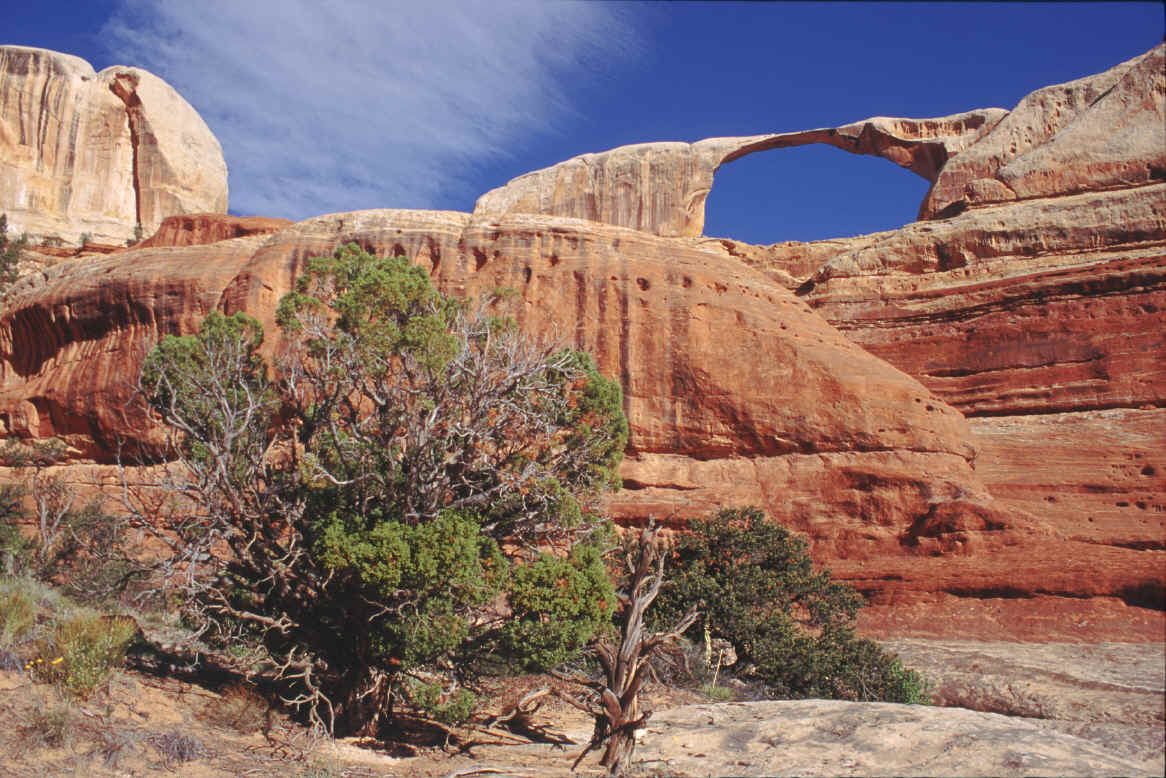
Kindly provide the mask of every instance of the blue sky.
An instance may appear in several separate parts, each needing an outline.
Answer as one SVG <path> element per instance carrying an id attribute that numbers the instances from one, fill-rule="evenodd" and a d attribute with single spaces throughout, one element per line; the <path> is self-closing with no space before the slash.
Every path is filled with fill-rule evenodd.
<path id="1" fill-rule="evenodd" d="M 231 212 L 298 219 L 335 211 L 383 207 L 471 210 L 477 196 L 515 176 L 584 153 L 636 142 L 789 131 L 846 123 L 873 115 L 930 117 L 990 106 L 1009 108 L 1035 88 L 1096 73 L 1154 47 L 1164 36 L 1162 3 L 847 3 L 557 2 L 553 0 L 497 0 L 478 2 L 355 0 L 81 0 L 70 2 L 5 0 L 0 42 L 43 47 L 80 55 L 99 69 L 114 64 L 143 66 L 169 81 L 198 109 L 222 143 L 230 172 Z M 886 161 L 814 146 L 752 155 L 722 168 L 708 202 L 706 233 L 760 243 L 840 237 L 896 227 L 913 220 L 927 183 Z"/>

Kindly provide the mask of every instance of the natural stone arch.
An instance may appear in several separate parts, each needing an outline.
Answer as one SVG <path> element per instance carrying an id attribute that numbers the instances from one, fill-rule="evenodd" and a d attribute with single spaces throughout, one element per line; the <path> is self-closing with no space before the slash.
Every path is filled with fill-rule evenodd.
<path id="1" fill-rule="evenodd" d="M 993 107 L 929 120 L 876 117 L 840 127 L 744 137 L 710 138 L 693 143 L 671 142 L 636 144 L 594 154 L 585 154 L 522 176 L 480 197 L 475 207 L 475 216 L 494 218 L 517 213 L 566 216 L 636 229 L 664 236 L 698 237 L 703 233 L 705 203 L 719 166 L 756 152 L 819 143 L 830 145 L 852 153 L 882 156 L 933 182 L 946 162 L 992 129 L 1009 112 Z"/>

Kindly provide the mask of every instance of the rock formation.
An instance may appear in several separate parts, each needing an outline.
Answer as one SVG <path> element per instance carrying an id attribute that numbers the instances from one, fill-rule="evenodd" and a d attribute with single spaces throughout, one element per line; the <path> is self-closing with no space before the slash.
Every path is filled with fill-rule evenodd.
<path id="1" fill-rule="evenodd" d="M 165 82 L 144 70 L 117 66 L 97 73 L 81 58 L 40 49 L 6 45 L 0 48 L 0 212 L 7 213 L 12 233 L 28 232 L 33 238 L 55 237 L 78 244 L 83 234 L 98 242 L 124 243 L 140 224 L 144 235 L 151 235 L 168 215 L 205 211 L 227 211 L 227 172 L 220 145 L 196 111 Z"/>
<path id="2" fill-rule="evenodd" d="M 137 244 L 136 248 L 203 245 L 239 237 L 272 233 L 292 224 L 291 220 L 265 217 L 242 217 L 216 213 L 193 213 L 166 217 L 156 232 L 149 238 Z"/>
<path id="3" fill-rule="evenodd" d="M 1162 759 L 1143 759 L 1122 754 L 1119 747 L 1061 732 L 1044 721 L 961 709 L 885 703 L 861 703 L 820 700 L 794 700 L 691 705 L 660 712 L 649 721 L 640 738 L 633 766 L 683 778 L 716 775 L 757 776 L 791 775 L 802 776 L 877 775 L 900 776 L 965 775 L 1021 776 L 1032 775 L 1088 776 L 1115 774 L 1135 776 L 1156 775 Z"/>
<path id="4" fill-rule="evenodd" d="M 822 143 L 855 153 L 882 156 L 932 181 L 947 160 L 989 132 L 1007 112 L 993 108 L 933 119 L 915 119 L 876 117 L 840 127 L 759 136 L 704 139 L 695 143 L 648 143 L 626 146 L 596 154 L 584 154 L 548 168 L 523 175 L 479 198 L 473 214 L 496 217 L 517 213 L 575 217 L 667 236 L 699 236 L 703 232 L 705 203 L 718 167 L 754 152 Z"/>
<path id="5" fill-rule="evenodd" d="M 1029 95 L 974 145 L 943 169 L 921 207 L 920 219 L 956 212 L 969 206 L 1137 186 L 1166 178 L 1163 156 L 1166 145 L 1166 112 L 1163 99 L 1166 94 L 1166 74 L 1162 46 L 1100 74 L 1037 90 Z"/>
<path id="6" fill-rule="evenodd" d="M 199 216 L 171 220 L 145 248 L 45 269 L 17 283 L 0 305 L 0 435 L 65 438 L 81 462 L 110 463 L 117 440 L 148 440 L 152 430 L 126 400 L 143 351 L 161 334 L 192 331 L 207 309 L 244 310 L 262 319 L 275 349 L 274 309 L 306 260 L 350 241 L 376 253 L 403 255 L 427 268 L 445 292 L 467 296 L 504 285 L 520 291 L 512 312 L 524 326 L 588 349 L 624 389 L 631 432 L 621 491 L 608 504 L 622 521 L 681 520 L 723 506 L 755 503 L 812 538 L 814 554 L 870 597 L 863 628 L 878 634 L 955 634 L 983 628 L 1021 638 L 1160 640 L 1166 560 L 1166 381 L 1163 326 L 1166 307 L 1166 148 L 1143 142 L 1163 121 L 1162 46 L 1101 75 L 1033 93 L 1010 112 L 990 109 L 930 120 L 872 119 L 834 129 L 682 143 L 645 144 L 584 156 L 529 174 L 483 196 L 472 213 L 382 210 L 330 215 L 284 227 Z M 757 151 L 813 142 L 884 156 L 933 181 L 921 221 L 895 231 L 814 243 L 756 246 L 701 236 L 704 199 L 717 166 Z"/>

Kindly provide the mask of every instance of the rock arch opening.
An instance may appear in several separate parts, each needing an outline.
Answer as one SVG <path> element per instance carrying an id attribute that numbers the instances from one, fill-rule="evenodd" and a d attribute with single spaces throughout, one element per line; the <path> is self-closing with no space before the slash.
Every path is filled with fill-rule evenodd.
<path id="1" fill-rule="evenodd" d="M 720 166 L 705 203 L 704 236 L 729 238 L 761 246 L 784 241 L 807 242 L 895 229 L 915 220 L 920 205 L 931 185 L 926 179 L 890 161 L 875 156 L 857 155 L 820 143 L 751 153 Z"/>

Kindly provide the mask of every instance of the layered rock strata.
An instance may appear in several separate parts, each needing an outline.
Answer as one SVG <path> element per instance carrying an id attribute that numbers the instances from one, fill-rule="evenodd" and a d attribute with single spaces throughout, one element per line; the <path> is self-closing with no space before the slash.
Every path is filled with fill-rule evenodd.
<path id="1" fill-rule="evenodd" d="M 227 211 L 227 171 L 219 143 L 195 110 L 165 82 L 143 69 L 115 66 L 97 73 L 81 58 L 46 50 L 4 45 L 0 49 L 0 212 L 7 213 L 12 233 L 28 232 L 34 238 L 54 236 L 78 244 L 84 234 L 96 242 L 123 243 L 134 236 L 138 224 L 145 235 L 153 234 L 166 216 L 188 212 Z"/>
<path id="2" fill-rule="evenodd" d="M 621 379 L 631 430 L 624 491 L 612 499 L 611 510 L 622 518 L 685 519 L 720 504 L 757 501 L 840 552 L 894 553 L 921 517 L 966 508 L 989 520 L 1001 542 L 1017 542 L 1027 530 L 996 512 L 969 464 L 975 455 L 964 419 L 916 382 L 850 343 L 792 294 L 745 265 L 643 233 L 568 219 L 517 216 L 485 221 L 455 213 L 372 211 L 311 219 L 276 233 L 187 248 L 146 248 L 84 265 L 60 266 L 18 283 L 0 324 L 0 419 L 9 435 L 62 438 L 89 459 L 111 462 L 114 441 L 150 440 L 144 418 L 126 401 L 145 346 L 166 332 L 190 331 L 209 307 L 247 311 L 263 320 L 275 350 L 274 309 L 307 259 L 353 241 L 373 252 L 404 255 L 428 268 L 439 285 L 451 294 L 472 295 L 502 286 L 522 293 L 512 313 L 530 331 L 549 333 L 591 352 L 603 372 Z M 54 333 L 29 350 L 37 330 Z"/>
<path id="3" fill-rule="evenodd" d="M 291 220 L 256 216 L 245 217 L 216 213 L 193 213 L 165 217 L 155 234 L 138 244 L 136 248 L 203 245 L 240 237 L 268 234 L 278 231 L 292 224 Z"/>
<path id="4" fill-rule="evenodd" d="M 372 211 L 332 215 L 217 243 L 175 248 L 252 228 L 193 218 L 169 223 L 152 246 L 87 263 L 49 268 L 16 284 L 0 309 L 0 432 L 21 438 L 64 436 L 80 459 L 111 462 L 114 440 L 147 440 L 152 431 L 125 401 L 145 348 L 164 332 L 191 332 L 206 309 L 247 310 L 274 332 L 274 309 L 307 259 L 351 241 L 375 253 L 403 255 L 427 268 L 442 290 L 465 296 L 506 285 L 520 291 L 512 312 L 524 326 L 587 349 L 624 388 L 631 432 L 621 491 L 607 505 L 620 521 L 683 520 L 726 505 L 756 504 L 813 539 L 813 554 L 869 595 L 863 628 L 878 634 L 950 635 L 988 628 L 1020 638 L 1161 640 L 1166 536 L 1164 313 L 1166 309 L 1166 148 L 1142 142 L 1165 114 L 1161 47 L 1104 74 L 1035 93 L 1010 112 L 992 109 L 932 120 L 874 119 L 828 130 L 629 147 L 578 158 L 525 176 L 481 197 L 474 212 Z M 717 166 L 752 152 L 816 141 L 886 157 L 933 181 L 922 221 L 892 232 L 814 243 L 753 247 L 728 239 L 701 238 L 703 203 Z"/>

